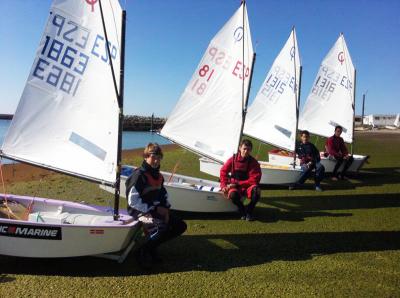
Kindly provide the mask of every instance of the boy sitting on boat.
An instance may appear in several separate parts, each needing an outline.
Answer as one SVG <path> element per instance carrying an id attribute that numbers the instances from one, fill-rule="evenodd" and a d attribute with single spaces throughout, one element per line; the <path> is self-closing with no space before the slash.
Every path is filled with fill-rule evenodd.
<path id="1" fill-rule="evenodd" d="M 333 171 L 332 176 L 332 180 L 338 180 L 338 178 L 343 179 L 345 176 L 346 172 L 351 165 L 353 161 L 353 157 L 349 154 L 346 146 L 342 137 L 341 136 L 343 129 L 339 124 L 335 129 L 334 135 L 328 138 L 326 142 L 325 148 L 329 158 L 337 161 Z M 338 170 L 343 163 L 343 169 L 339 175 Z"/>
<path id="2" fill-rule="evenodd" d="M 296 148 L 296 153 L 298 156 L 302 170 L 302 174 L 296 184 L 289 187 L 290 190 L 294 189 L 296 186 L 301 185 L 311 176 L 314 169 L 315 169 L 314 178 L 316 191 L 322 191 L 320 184 L 324 177 L 325 169 L 321 163 L 320 154 L 318 150 L 315 145 L 310 142 L 310 134 L 307 130 L 303 130 L 300 135 L 301 141 Z"/>
<path id="3" fill-rule="evenodd" d="M 254 220 L 252 214 L 255 207 L 260 197 L 260 191 L 259 184 L 261 177 L 261 169 L 257 160 L 250 155 L 252 150 L 252 145 L 251 140 L 243 139 L 240 144 L 238 153 L 234 155 L 226 161 L 220 171 L 220 179 L 221 191 L 237 206 L 242 219 L 249 221 Z M 243 197 L 250 199 L 250 203 L 245 207 L 241 199 Z"/>
<path id="4" fill-rule="evenodd" d="M 136 169 L 126 181 L 126 196 L 128 200 L 128 213 L 136 219 L 142 222 L 146 236 L 146 241 L 136 252 L 136 259 L 141 266 L 147 267 L 153 263 L 161 261 L 156 252 L 157 247 L 162 243 L 178 236 L 185 232 L 187 227 L 185 222 L 169 212 L 171 206 L 168 200 L 168 194 L 164 186 L 164 179 L 160 171 L 160 164 L 163 154 L 160 146 L 156 143 L 149 143 L 144 150 L 143 156 L 144 160 L 141 167 Z"/>

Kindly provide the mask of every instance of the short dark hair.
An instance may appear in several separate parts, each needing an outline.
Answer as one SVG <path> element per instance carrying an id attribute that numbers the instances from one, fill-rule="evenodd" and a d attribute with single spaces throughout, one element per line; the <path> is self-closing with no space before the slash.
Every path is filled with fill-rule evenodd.
<path id="1" fill-rule="evenodd" d="M 308 130 L 302 130 L 300 134 L 302 136 L 303 135 L 310 136 L 310 134 Z"/>
<path id="2" fill-rule="evenodd" d="M 157 143 L 149 143 L 145 148 L 143 153 L 143 157 L 146 158 L 148 158 L 151 154 L 155 154 L 160 156 L 161 158 L 163 157 L 163 153 L 161 148 L 159 144 Z"/>
<path id="3" fill-rule="evenodd" d="M 335 132 L 338 128 L 339 129 L 343 131 L 343 130 L 342 126 L 338 125 L 336 126 L 335 127 Z"/>
<path id="4" fill-rule="evenodd" d="M 251 148 L 252 150 L 253 146 L 252 142 L 248 139 L 244 139 L 240 142 L 240 146 L 239 146 L 240 148 L 243 144 L 244 145 Z"/>

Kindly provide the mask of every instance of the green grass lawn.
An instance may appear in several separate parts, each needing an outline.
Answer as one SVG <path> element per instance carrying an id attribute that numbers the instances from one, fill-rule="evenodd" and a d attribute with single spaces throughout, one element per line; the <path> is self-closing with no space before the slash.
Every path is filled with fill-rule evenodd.
<path id="1" fill-rule="evenodd" d="M 71 259 L 31 259 L 0 257 L 0 297 L 79 296 L 135 296 L 139 297 L 156 296 L 192 296 L 196 297 L 213 296 L 251 297 L 288 296 L 302 297 L 319 296 L 400 297 L 400 135 L 373 135 L 364 133 L 357 136 L 355 152 L 372 156 L 369 162 L 359 174 L 348 181 L 333 182 L 326 180 L 323 184 L 324 192 L 318 193 L 312 190 L 312 180 L 303 189 L 290 191 L 283 187 L 267 188 L 262 191 L 262 198 L 255 211 L 258 220 L 250 223 L 238 220 L 236 215 L 228 214 L 216 215 L 180 213 L 188 224 L 188 230 L 183 236 L 164 245 L 160 251 L 165 262 L 149 271 L 140 271 L 131 255 L 123 265 L 106 260 L 88 257 Z M 22 182 L 8 185 L 8 192 L 87 202 L 106 205 L 112 204 L 112 195 L 100 190 L 97 185 L 60 175 L 52 175 L 42 181 Z M 197 157 L 181 148 L 164 154 L 163 170 L 171 170 L 179 159 L 178 172 L 210 179 L 210 175 L 200 174 Z M 267 147 L 255 144 L 254 153 L 265 159 Z M 124 162 L 137 164 L 142 161 L 139 157 Z M 322 147 L 324 141 L 318 140 L 318 146 Z"/>

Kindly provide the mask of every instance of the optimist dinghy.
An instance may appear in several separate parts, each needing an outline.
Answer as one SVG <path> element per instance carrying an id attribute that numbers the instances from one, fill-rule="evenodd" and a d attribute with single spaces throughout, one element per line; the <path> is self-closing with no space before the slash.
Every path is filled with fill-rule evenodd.
<path id="1" fill-rule="evenodd" d="M 216 213 L 217 212 L 235 212 L 237 208 L 231 201 L 224 197 L 220 191 L 220 186 L 218 182 L 177 174 L 161 171 L 165 181 L 164 185 L 168 193 L 168 198 L 171 204 L 171 209 L 179 211 Z M 126 179 L 131 175 L 135 167 L 125 165 L 122 167 L 121 182 L 121 196 L 125 196 L 126 189 L 125 184 Z M 110 192 L 114 191 L 112 187 L 101 185 L 100 187 Z"/>
<path id="2" fill-rule="evenodd" d="M 141 225 L 126 214 L 119 214 L 119 192 L 122 120 L 125 16 L 117 0 L 90 1 L 72 0 L 53 0 L 48 21 L 23 93 L 0 152 L 1 157 L 10 159 L 63 173 L 116 188 L 114 209 L 50 199 L 4 194 L 0 194 L 0 254 L 9 256 L 54 258 L 99 255 L 122 261 L 133 246 L 136 235 Z M 118 255 L 108 254 L 123 251 Z"/>
<path id="3" fill-rule="evenodd" d="M 354 140 L 355 97 L 356 79 L 356 71 L 346 44 L 343 34 L 340 35 L 336 42 L 322 62 L 312 88 L 300 116 L 299 123 L 300 130 L 307 130 L 316 135 L 325 137 L 329 137 L 333 135 L 335 126 L 339 125 L 343 127 L 342 137 L 346 143 L 353 144 Z M 354 172 L 358 172 L 363 165 L 367 161 L 368 156 L 354 154 L 353 156 L 354 160 L 348 171 Z M 332 172 L 337 161 L 326 158 L 321 152 L 321 162 L 325 167 L 326 172 Z M 353 145 L 351 145 L 351 153 L 353 154 Z"/>
<path id="4" fill-rule="evenodd" d="M 214 36 L 187 86 L 169 117 L 160 134 L 164 137 L 188 150 L 217 161 L 219 166 L 237 151 L 240 139 L 244 108 L 246 104 L 251 77 L 253 56 L 253 51 L 245 2 L 244 0 L 239 8 L 218 33 Z M 196 212 L 231 212 L 237 210 L 236 206 L 219 191 L 219 183 L 186 176 L 163 172 L 165 182 L 172 176 L 172 180 L 165 185 L 169 194 L 172 209 Z"/>
<path id="5" fill-rule="evenodd" d="M 249 108 L 244 126 L 244 134 L 259 140 L 287 150 L 294 151 L 295 147 L 298 113 L 298 106 L 300 91 L 299 87 L 301 79 L 301 66 L 295 30 L 294 27 L 284 46 L 275 60 L 252 104 Z M 279 165 L 265 161 L 260 161 L 262 173 L 261 184 L 288 184 L 295 183 L 299 178 L 301 174 L 301 167 L 287 164 Z M 200 170 L 207 173 L 215 176 L 219 176 L 220 165 L 207 158 L 200 158 Z M 290 162 L 294 163 L 294 157 Z"/>

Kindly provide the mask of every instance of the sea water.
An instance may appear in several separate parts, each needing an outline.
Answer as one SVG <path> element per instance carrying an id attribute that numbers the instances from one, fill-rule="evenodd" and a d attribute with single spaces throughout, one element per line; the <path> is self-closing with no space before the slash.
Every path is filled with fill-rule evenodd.
<path id="1" fill-rule="evenodd" d="M 155 133 L 147 132 L 140 132 L 124 131 L 122 141 L 122 149 L 132 149 L 145 147 L 149 142 L 155 142 L 161 145 L 168 144 L 171 142 Z M 10 120 L 0 120 L 0 143 L 1 145 L 7 132 L 9 126 L 11 122 Z M 10 163 L 11 161 L 4 159 L 3 158 L 2 163 Z"/>

